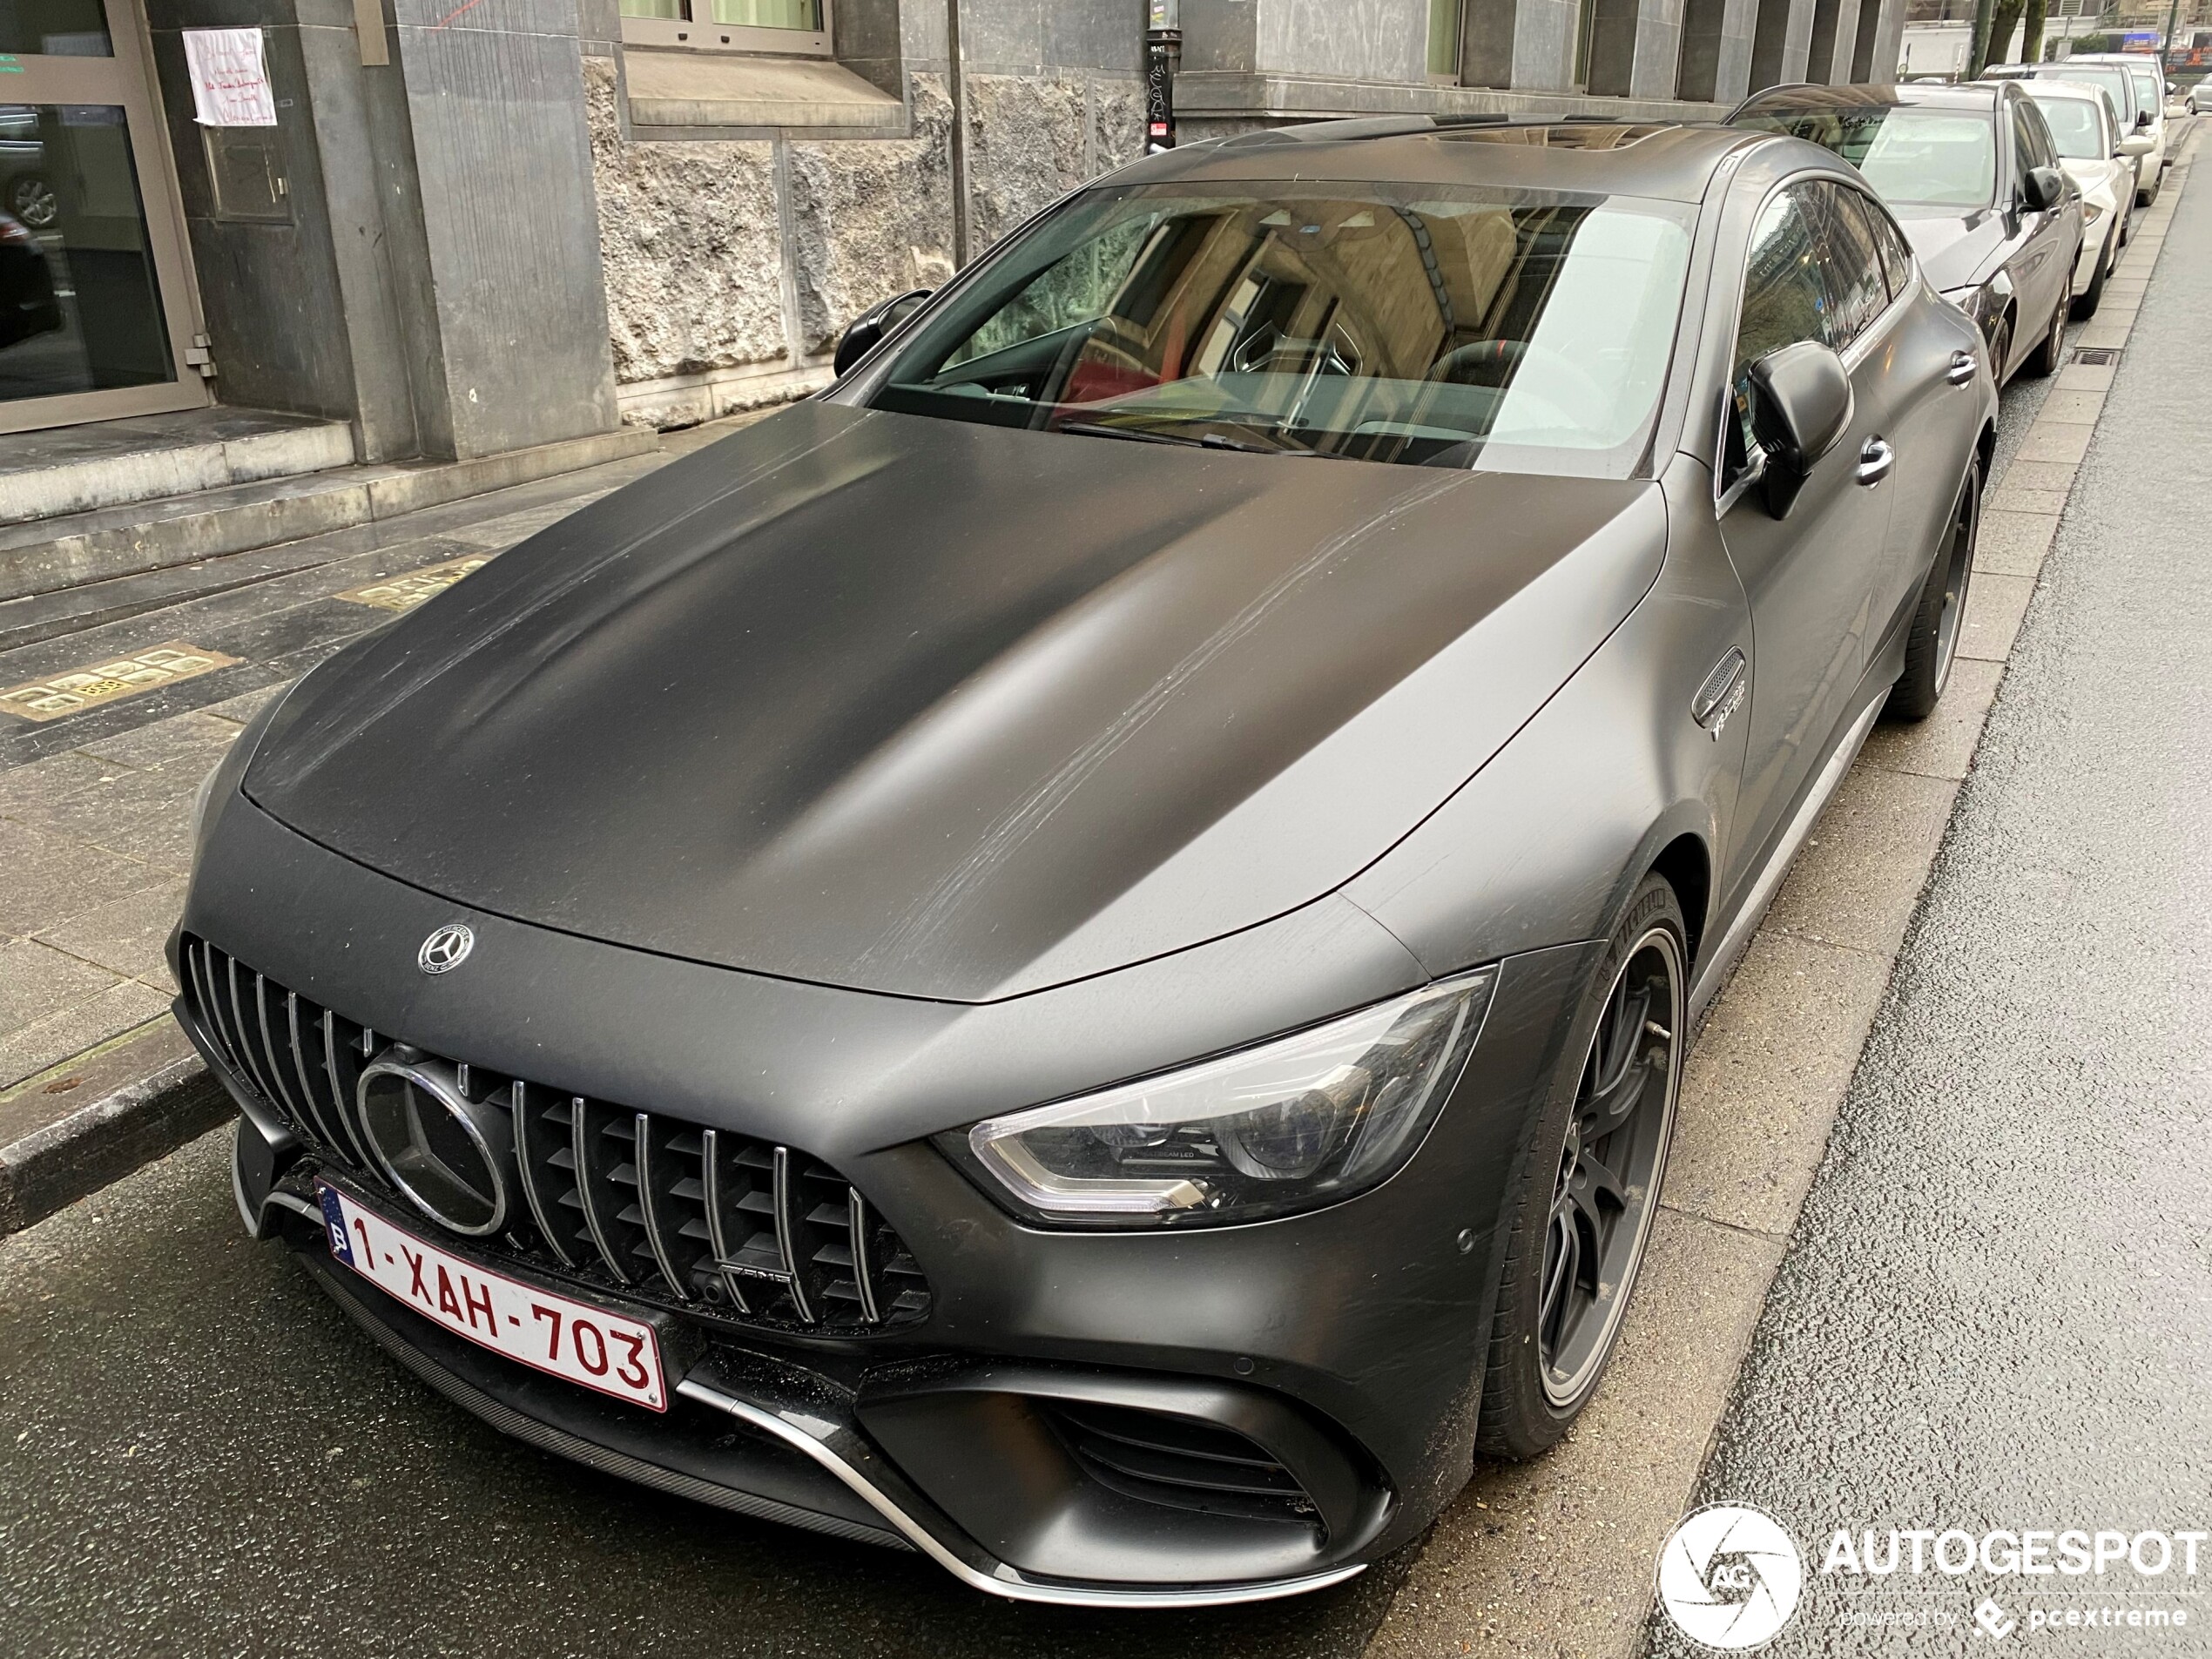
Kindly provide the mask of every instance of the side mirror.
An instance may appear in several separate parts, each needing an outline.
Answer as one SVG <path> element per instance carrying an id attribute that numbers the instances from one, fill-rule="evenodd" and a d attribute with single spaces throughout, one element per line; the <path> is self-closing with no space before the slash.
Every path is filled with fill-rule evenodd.
<path id="1" fill-rule="evenodd" d="M 1855 404 L 1852 383 L 1838 355 L 1826 346 L 1812 341 L 1797 341 L 1761 357 L 1748 371 L 1753 391 L 1753 432 L 1770 459 L 1765 476 L 1766 505 L 1777 519 L 1786 516 L 1804 482 L 1818 462 L 1837 445 L 1850 427 Z"/>
<path id="2" fill-rule="evenodd" d="M 840 337 L 833 356 L 833 374 L 841 379 L 857 361 L 900 326 L 928 298 L 932 290 L 909 291 L 878 303 L 853 321 Z"/>
<path id="3" fill-rule="evenodd" d="M 2136 158 L 2148 153 L 2154 146 L 2153 139 L 2145 134 L 2132 134 L 2121 139 L 2114 154 L 2128 158 Z"/>
<path id="4" fill-rule="evenodd" d="M 2065 186 L 2063 175 L 2056 169 L 2046 165 L 2029 168 L 2023 176 L 2023 197 L 2028 207 L 2034 212 L 2049 212 L 2064 200 Z"/>
<path id="5" fill-rule="evenodd" d="M 2138 129 L 2150 128 L 2154 121 L 2153 112 L 2148 111 L 2139 111 L 2135 125 Z"/>

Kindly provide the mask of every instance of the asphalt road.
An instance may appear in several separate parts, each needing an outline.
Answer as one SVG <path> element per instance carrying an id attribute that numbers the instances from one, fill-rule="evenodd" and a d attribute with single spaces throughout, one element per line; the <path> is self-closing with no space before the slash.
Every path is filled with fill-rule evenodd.
<path id="1" fill-rule="evenodd" d="M 1243 1610 L 1117 1617 L 1003 1604 L 964 1590 L 921 1557 L 751 1522 L 611 1480 L 506 1440 L 429 1393 L 372 1347 L 280 1250 L 246 1241 L 228 1195 L 226 1132 L 206 1138 L 0 1245 L 0 1654 L 33 1656 L 1314 1656 L 1356 1653 L 1385 1608 L 1392 1578 L 1372 1574 L 1335 1593 Z"/>
<path id="2" fill-rule="evenodd" d="M 1996 1646 L 1966 1621 L 1985 1595 L 2027 1636 L 2031 1608 L 2188 1608 L 2193 1629 L 2048 1631 L 2033 1641 L 2060 1653 L 2212 1655 L 2212 1551 L 2195 1581 L 2111 1574 L 2100 1595 L 2075 1594 L 2089 1580 L 1973 1575 L 1885 1580 L 1883 1596 L 1846 1591 L 1817 1570 L 1834 1528 L 2212 1528 L 2212 192 L 2194 190 L 2178 211 L 1911 935 L 1763 1318 L 1703 1485 L 1702 1501 L 1756 1503 L 1809 1548 L 1808 1599 L 1769 1655 L 1970 1653 Z M 1843 1625 L 1846 1615 L 1917 1610 L 1954 1618 L 1947 1627 Z M 1655 1618 L 1653 1652 L 1696 1651 Z"/>
<path id="3" fill-rule="evenodd" d="M 237 1228 L 218 1136 L 164 1160 L 0 1247 L 0 1652 L 13 1656 L 561 1656 L 589 1653 L 980 1656 L 1355 1656 L 1367 1642 L 1403 1569 L 1394 1562 L 1321 1596 L 1204 1614 L 1113 1615 L 1006 1606 L 968 1593 L 919 1558 L 752 1523 L 602 1478 L 503 1439 L 422 1388 L 366 1342 L 278 1249 L 249 1244 Z M 2134 415 L 2155 429 L 2120 477 L 2094 476 L 2113 529 L 2069 555 L 2032 624 L 2043 692 L 2000 704 L 2000 782 L 1980 785 L 1944 880 L 1956 885 L 1968 841 L 1993 861 L 1980 887 L 1945 897 L 1952 931 L 1924 927 L 1907 994 L 1892 1001 L 1849 1115 L 1847 1146 L 1889 1128 L 1888 1174 L 1860 1178 L 1867 1152 L 1834 1157 L 1767 1326 L 1723 1454 L 1722 1486 L 1804 1519 L 1803 1494 L 1833 1485 L 1808 1429 L 1860 1461 L 1851 1514 L 1952 1489 L 1951 1465 L 1927 1440 L 1959 1422 L 1965 1375 L 1993 1364 L 2040 1412 L 2024 1415 L 2009 1394 L 1966 1409 L 1990 1468 L 2003 1469 L 2008 1423 L 2043 1420 L 2081 1447 L 2109 1407 L 2116 1426 L 2194 1429 L 2199 1461 L 2167 1469 L 2204 1491 L 2205 1416 L 2148 1414 L 2160 1380 L 2203 1359 L 2205 1121 L 2142 1052 L 2191 1054 L 2202 1084 L 2205 1049 L 2174 1046 L 2189 1003 L 2181 974 L 2207 948 L 2165 905 L 2193 846 L 2202 864 L 2203 798 L 2146 798 L 2133 780 L 2187 778 L 2190 709 L 2145 692 L 2169 685 L 2202 701 L 2212 589 L 2176 593 L 2175 541 L 2157 515 L 2168 469 L 2206 466 L 2164 413 Z M 2107 1390 L 2053 1416 L 2084 1344 L 2124 1346 L 2097 1372 Z M 2194 1350 L 2157 1319 L 2161 1288 L 2196 1295 Z M 2004 450 L 2015 444 L 2044 388 L 2027 382 L 2006 395 Z M 2125 1116 L 2083 1137 L 2084 1082 L 2126 1104 Z M 2202 352 L 2153 372 L 2187 415 Z M 2194 1181 L 2195 1226 L 2143 1224 Z M 2024 934 L 2057 920 L 2072 954 L 2039 955 Z M 2162 292 L 2146 313 L 2204 307 L 2203 284 Z M 1981 1028 L 2017 1022 L 1993 1079 Z M 2078 627 L 2100 644 L 2088 660 L 2048 639 Z M 2081 1218 L 2084 1250 L 2054 1263 L 2051 1246 Z M 2175 243 L 2206 240 L 2202 210 L 2176 223 Z M 2021 1344 L 2049 1325 L 2062 1341 L 2040 1359 Z M 2068 1472 L 2052 1489 L 2096 1494 L 2099 1482 Z M 1905 1413 L 1912 1453 L 1883 1457 Z M 1968 994 L 1992 1007 L 1962 1017 L 1949 1004 Z M 2018 1215 L 2064 1220 L 2023 1234 Z M 2067 1298 L 2045 1312 L 2054 1277 Z"/>

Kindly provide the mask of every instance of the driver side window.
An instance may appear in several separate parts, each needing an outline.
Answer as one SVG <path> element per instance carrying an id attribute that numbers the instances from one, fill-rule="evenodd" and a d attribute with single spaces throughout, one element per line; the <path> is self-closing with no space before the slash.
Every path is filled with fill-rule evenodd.
<path id="1" fill-rule="evenodd" d="M 1762 356 L 1799 340 L 1829 343 L 1833 304 L 1824 273 L 1823 249 L 1811 206 L 1811 184 L 1788 187 L 1771 199 L 1762 212 L 1750 240 L 1730 387 L 1730 408 L 1721 483 L 1723 490 L 1747 469 L 1756 446 L 1749 368 Z"/>

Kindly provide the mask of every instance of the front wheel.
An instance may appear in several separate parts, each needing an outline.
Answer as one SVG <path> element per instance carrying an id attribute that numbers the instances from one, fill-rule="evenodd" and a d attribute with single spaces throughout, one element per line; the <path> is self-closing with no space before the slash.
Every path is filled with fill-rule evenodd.
<path id="1" fill-rule="evenodd" d="M 1663 878 L 1647 876 L 1608 943 L 1591 990 L 1602 1000 L 1570 1095 L 1561 1089 L 1542 1116 L 1518 1189 L 1480 1400 L 1478 1449 L 1514 1460 L 1534 1456 L 1557 1442 L 1594 1394 L 1615 1343 L 1656 1211 L 1676 1111 L 1686 1037 L 1686 931 L 1676 895 Z"/>
<path id="2" fill-rule="evenodd" d="M 59 218 L 57 196 L 44 175 L 29 173 L 17 176 L 10 182 L 7 192 L 8 212 L 27 228 L 37 232 L 51 228 Z"/>
<path id="3" fill-rule="evenodd" d="M 1932 712 L 1945 688 L 1955 658 L 1966 601 L 1978 535 L 1980 488 L 1979 466 L 1970 467 L 1915 613 L 1907 639 L 1904 670 L 1889 694 L 1884 712 L 1892 718 L 1916 723 Z"/>
<path id="4" fill-rule="evenodd" d="M 2068 293 L 2063 289 L 2050 317 L 2048 328 L 2026 367 L 2028 374 L 2035 377 L 2046 377 L 2057 372 L 2064 356 L 2064 333 L 2069 307 Z M 2069 273 L 2079 257 L 2079 248 L 2065 268 Z M 2066 286 L 2070 288 L 2070 276 Z"/>

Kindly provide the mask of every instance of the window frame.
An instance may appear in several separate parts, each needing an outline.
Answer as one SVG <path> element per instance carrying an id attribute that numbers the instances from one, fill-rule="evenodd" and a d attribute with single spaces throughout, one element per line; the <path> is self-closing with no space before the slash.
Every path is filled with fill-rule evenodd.
<path id="1" fill-rule="evenodd" d="M 834 0 L 820 0 L 822 28 L 814 30 L 745 25 L 725 25 L 685 18 L 619 17 L 621 40 L 624 46 L 766 56 L 833 59 Z M 687 11 L 695 5 L 711 10 L 712 0 L 678 0 Z"/>

